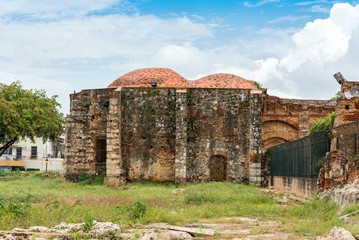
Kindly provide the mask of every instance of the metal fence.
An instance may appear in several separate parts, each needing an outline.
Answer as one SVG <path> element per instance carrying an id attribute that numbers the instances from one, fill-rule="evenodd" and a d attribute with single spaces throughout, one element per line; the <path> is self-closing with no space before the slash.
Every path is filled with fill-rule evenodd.
<path id="1" fill-rule="evenodd" d="M 326 152 L 330 151 L 330 139 L 327 133 L 323 132 L 319 132 L 300 139 L 285 143 L 269 148 L 270 154 L 270 176 L 280 176 L 299 177 L 314 178 L 318 176 L 319 170 L 319 166 L 320 162 L 324 160 Z"/>

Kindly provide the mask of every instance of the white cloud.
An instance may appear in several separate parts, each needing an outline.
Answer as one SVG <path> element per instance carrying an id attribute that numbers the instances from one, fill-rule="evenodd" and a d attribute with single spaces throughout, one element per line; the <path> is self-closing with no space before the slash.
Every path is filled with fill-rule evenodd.
<path id="1" fill-rule="evenodd" d="M 315 6 L 311 6 L 307 11 L 313 12 L 316 13 L 327 13 L 331 10 L 329 8 L 321 6 L 322 5 L 313 5 Z"/>
<path id="2" fill-rule="evenodd" d="M 160 48 L 167 44 L 176 44 L 184 41 L 194 41 L 200 38 L 210 38 L 212 34 L 211 27 L 205 24 L 197 23 L 186 17 L 182 17 L 162 19 L 153 15 L 136 15 L 114 14 L 112 15 L 90 15 L 74 16 L 45 21 L 36 21 L 36 15 L 30 15 L 34 20 L 26 21 L 16 18 L 10 21 L 6 18 L 0 18 L 0 55 L 1 81 L 6 82 L 12 81 L 16 78 L 21 80 L 25 86 L 44 88 L 51 94 L 59 93 L 59 98 L 63 103 L 64 111 L 68 112 L 68 95 L 75 89 L 106 87 L 110 84 L 112 79 L 116 78 L 116 74 L 123 73 L 141 66 L 145 67 L 151 64 L 149 61 Z M 22 4 L 7 5 L 7 10 L 2 9 L 0 14 L 5 15 L 29 13 L 34 14 L 44 11 L 57 14 L 62 11 L 69 11 L 85 4 L 83 2 L 72 5 L 72 1 L 64 2 L 67 8 L 54 6 L 49 9 L 45 6 L 39 9 L 35 7 L 21 11 L 28 1 L 21 1 Z M 97 10 L 107 7 L 117 1 L 107 1 L 99 5 L 89 5 L 84 11 Z M 43 81 L 48 80 L 48 85 Z M 108 79 L 102 79 L 107 75 Z"/>
<path id="3" fill-rule="evenodd" d="M 308 16 L 282 16 L 284 17 L 280 17 L 269 21 L 266 23 L 272 24 L 276 24 L 284 22 L 295 22 L 299 20 L 308 18 Z"/>
<path id="4" fill-rule="evenodd" d="M 349 41 L 353 30 L 358 29 L 359 19 L 359 6 L 353 7 L 348 4 L 335 4 L 332 9 L 329 18 L 325 19 L 318 19 L 313 22 L 308 23 L 305 28 L 293 35 L 293 41 L 295 44 L 295 48 L 290 51 L 288 55 L 282 59 L 279 66 L 284 68 L 291 72 L 295 69 L 299 68 L 302 64 L 308 61 L 315 62 L 320 62 L 324 63 L 330 61 L 334 61 L 346 55 L 349 45 Z"/>
<path id="5" fill-rule="evenodd" d="M 26 87 L 45 88 L 50 95 L 58 94 L 65 113 L 69 109 L 68 96 L 74 90 L 105 87 L 120 75 L 140 67 L 169 67 L 189 79 L 197 79 L 206 75 L 220 72 L 236 74 L 244 78 L 262 82 L 270 94 L 291 97 L 330 98 L 340 88 L 331 75 L 340 70 L 347 79 L 359 79 L 358 57 L 359 45 L 359 6 L 354 7 L 348 4 L 334 4 L 327 19 L 318 19 L 309 23 L 302 29 L 281 29 L 269 28 L 246 30 L 244 35 L 232 35 L 234 40 L 223 44 L 208 44 L 219 35 L 226 26 L 210 23 L 206 24 L 195 22 L 197 18 L 181 17 L 160 18 L 154 15 L 126 14 L 99 15 L 77 14 L 75 9 L 82 6 L 83 2 L 66 1 L 63 6 L 44 6 L 34 5 L 24 9 L 25 5 L 13 3 L 0 10 L 0 78 L 2 82 L 9 82 L 20 78 Z M 97 1 L 83 8 L 83 12 L 99 11 L 111 8 L 116 1 Z M 30 14 L 32 20 L 24 21 L 14 16 L 26 14 Z M 44 20 L 44 13 L 65 17 L 48 18 Z M 261 1 L 256 4 L 265 4 L 271 1 Z M 36 20 L 39 15 L 40 21 Z"/>
<path id="6" fill-rule="evenodd" d="M 298 97 L 328 99 L 338 91 L 339 87 L 332 75 L 340 70 L 350 80 L 359 79 L 359 70 L 356 64 L 359 60 L 359 56 L 355 53 L 359 52 L 359 6 L 354 7 L 348 4 L 336 4 L 331 8 L 330 16 L 326 19 L 318 19 L 309 23 L 302 29 L 293 34 L 291 39 L 281 38 L 278 44 L 264 40 L 253 45 L 258 47 L 257 51 L 262 51 L 262 48 L 269 48 L 273 51 L 281 51 L 282 57 L 272 57 L 254 60 L 242 56 L 240 47 L 250 43 L 227 46 L 213 50 L 202 50 L 192 45 L 188 46 L 172 45 L 165 47 L 159 52 L 165 65 L 166 61 L 172 69 L 181 69 L 180 73 L 188 73 L 193 76 L 193 72 L 202 72 L 196 76 L 198 77 L 217 72 L 226 72 L 236 74 L 245 78 L 262 82 L 268 89 L 269 94 L 278 94 L 283 97 Z M 265 29 L 266 34 L 271 32 Z M 251 51 L 256 51 L 253 47 Z"/>
<path id="7" fill-rule="evenodd" d="M 295 3 L 295 5 L 302 6 L 312 5 L 315 4 L 327 4 L 331 2 L 335 2 L 336 1 L 320 0 L 317 0 L 313 1 L 307 1 Z"/>
<path id="8" fill-rule="evenodd" d="M 0 0 L 0 17 L 9 16 L 17 18 L 23 18 L 29 20 L 36 20 L 59 17 L 84 15 L 91 12 L 96 11 L 100 11 L 106 9 L 110 9 L 116 6 L 116 11 L 134 9 L 134 5 L 126 0 L 104 0 L 100 1 L 90 0 L 52 0 L 51 2 L 44 0 L 29 1 L 25 0 L 14 1 Z"/>
<path id="9" fill-rule="evenodd" d="M 278 3 L 281 1 L 279 0 L 263 0 L 261 1 L 260 1 L 254 4 L 252 4 L 248 2 L 244 2 L 243 5 L 247 7 L 259 7 L 269 3 Z"/>

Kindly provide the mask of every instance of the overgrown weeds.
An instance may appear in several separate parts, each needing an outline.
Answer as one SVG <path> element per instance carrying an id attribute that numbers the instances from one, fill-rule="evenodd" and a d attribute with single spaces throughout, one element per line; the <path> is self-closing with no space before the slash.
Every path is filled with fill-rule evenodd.
<path id="1" fill-rule="evenodd" d="M 0 230 L 10 230 L 15 227 L 26 228 L 36 225 L 51 227 L 62 222 L 70 222 L 75 223 L 84 222 L 90 232 L 92 220 L 113 222 L 131 226 L 135 223 L 141 223 L 166 222 L 170 224 L 192 223 L 202 219 L 237 217 L 253 217 L 260 218 L 264 221 L 275 219 L 286 231 L 295 232 L 299 235 L 310 233 L 314 236 L 328 233 L 333 226 L 344 226 L 353 231 L 359 230 L 358 221 L 348 224 L 340 220 L 337 214 L 339 210 L 336 205 L 328 201 L 322 201 L 315 199 L 307 203 L 295 203 L 281 204 L 260 191 L 256 187 L 242 184 L 213 182 L 201 184 L 190 184 L 177 187 L 185 189 L 184 193 L 175 196 L 172 192 L 177 186 L 171 183 L 160 183 L 136 182 L 125 184 L 129 187 L 135 186 L 138 188 L 116 189 L 103 185 L 103 176 L 96 179 L 83 178 L 79 183 L 62 183 L 61 179 L 54 177 L 24 176 L 15 178 L 9 173 L 0 182 Z M 358 206 L 352 206 L 344 209 L 343 215 L 359 208 Z"/>
<path id="2" fill-rule="evenodd" d="M 83 174 L 82 173 L 79 177 L 79 184 L 84 185 L 103 185 L 105 176 L 104 174 L 101 174 L 97 176 L 93 177 L 88 177 L 87 175 Z"/>

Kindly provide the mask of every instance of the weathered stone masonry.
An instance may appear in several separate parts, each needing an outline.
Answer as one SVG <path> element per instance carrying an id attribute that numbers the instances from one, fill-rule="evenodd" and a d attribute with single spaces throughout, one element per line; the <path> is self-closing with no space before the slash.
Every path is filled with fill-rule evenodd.
<path id="1" fill-rule="evenodd" d="M 160 77 L 147 79 L 147 85 L 136 86 L 126 85 L 114 88 L 86 90 L 71 95 L 71 108 L 66 125 L 67 136 L 66 143 L 65 180 L 76 181 L 81 174 L 93 176 L 105 173 L 105 183 L 112 185 L 119 185 L 127 181 L 138 180 L 186 182 L 224 181 L 261 183 L 261 151 L 262 91 L 255 89 L 254 83 L 232 75 L 219 75 L 228 80 L 227 88 L 218 87 L 216 82 L 214 88 L 210 80 L 202 79 L 198 80 L 202 87 L 194 86 L 170 86 L 160 78 L 164 73 L 160 69 Z M 155 79 L 160 86 L 153 87 L 149 84 Z M 183 79 L 176 76 L 184 84 Z"/>
<path id="2" fill-rule="evenodd" d="M 310 128 L 315 120 L 326 117 L 326 116 L 335 111 L 336 101 L 324 100 L 311 100 L 289 99 L 285 99 L 273 96 L 267 96 L 264 103 L 264 109 L 262 121 L 262 132 L 263 150 L 264 152 L 269 148 L 273 146 L 307 136 Z"/>

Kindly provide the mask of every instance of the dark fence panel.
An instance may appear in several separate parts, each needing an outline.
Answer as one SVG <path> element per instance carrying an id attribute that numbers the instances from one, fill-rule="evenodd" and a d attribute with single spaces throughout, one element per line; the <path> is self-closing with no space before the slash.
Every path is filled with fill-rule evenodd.
<path id="1" fill-rule="evenodd" d="M 319 172 L 318 161 L 323 160 L 326 152 L 330 151 L 330 139 L 327 133 L 323 132 L 319 132 L 300 139 L 285 143 L 269 148 L 270 154 L 270 172 L 271 176 L 278 176 L 301 177 L 308 177 L 312 178 L 317 177 Z"/>

